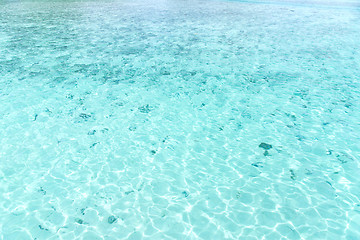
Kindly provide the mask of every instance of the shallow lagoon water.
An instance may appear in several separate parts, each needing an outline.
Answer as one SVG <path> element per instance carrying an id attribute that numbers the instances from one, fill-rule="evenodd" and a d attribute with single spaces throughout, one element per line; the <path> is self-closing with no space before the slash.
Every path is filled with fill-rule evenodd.
<path id="1" fill-rule="evenodd" d="M 217 1 L 135 1 L 1 1 L 0 9 L 0 239 L 337 239 L 360 239 L 360 81 L 360 10 L 357 1 L 338 2 L 280 1 L 265 2 Z"/>

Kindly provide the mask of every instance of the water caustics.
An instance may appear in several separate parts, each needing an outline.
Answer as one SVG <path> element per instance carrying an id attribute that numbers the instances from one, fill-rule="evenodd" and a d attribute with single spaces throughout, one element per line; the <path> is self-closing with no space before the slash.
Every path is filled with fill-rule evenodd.
<path id="1" fill-rule="evenodd" d="M 360 80 L 360 12 L 356 1 L 318 3 L 289 1 L 285 2 L 169 0 L 151 1 L 0 1 L 0 236 L 4 239 L 285 239 L 360 239 L 360 234 Z"/>

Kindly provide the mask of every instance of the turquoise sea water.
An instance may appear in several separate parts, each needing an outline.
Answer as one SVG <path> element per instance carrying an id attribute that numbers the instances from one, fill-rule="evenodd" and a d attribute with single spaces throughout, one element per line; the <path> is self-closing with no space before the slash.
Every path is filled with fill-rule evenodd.
<path id="1" fill-rule="evenodd" d="M 208 1 L 186 0 L 110 1 L 0 1 L 0 240 L 49 239 L 317 239 L 360 239 L 360 1 Z"/>

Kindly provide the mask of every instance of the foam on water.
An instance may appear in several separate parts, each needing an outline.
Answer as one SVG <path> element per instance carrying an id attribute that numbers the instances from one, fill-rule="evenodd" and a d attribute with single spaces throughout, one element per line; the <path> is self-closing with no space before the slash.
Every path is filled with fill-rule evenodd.
<path id="1" fill-rule="evenodd" d="M 360 28 L 360 13 L 355 1 L 343 8 L 277 3 L 277 4 L 213 1 L 135 1 L 112 1 L 0 2 L 0 235 L 5 239 L 275 239 L 360 239 L 360 182 L 359 178 L 360 130 L 360 54 L 359 50 Z"/>

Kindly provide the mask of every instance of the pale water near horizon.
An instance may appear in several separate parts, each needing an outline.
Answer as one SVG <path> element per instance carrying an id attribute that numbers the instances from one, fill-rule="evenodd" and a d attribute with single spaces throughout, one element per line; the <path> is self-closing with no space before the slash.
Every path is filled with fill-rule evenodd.
<path id="1" fill-rule="evenodd" d="M 0 240 L 49 239 L 314 239 L 360 239 L 360 2 L 352 1 L 202 1 L 174 0 L 148 1 L 0 1 Z"/>

